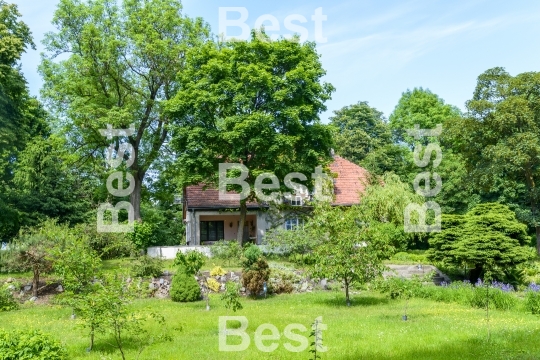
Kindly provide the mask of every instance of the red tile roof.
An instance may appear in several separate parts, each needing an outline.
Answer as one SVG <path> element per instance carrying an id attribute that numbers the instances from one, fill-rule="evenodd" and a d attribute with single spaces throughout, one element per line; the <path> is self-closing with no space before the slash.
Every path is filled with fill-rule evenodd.
<path id="1" fill-rule="evenodd" d="M 333 162 L 329 167 L 332 173 L 336 173 L 337 177 L 334 182 L 334 190 L 335 198 L 334 205 L 350 205 L 359 203 L 361 194 L 364 192 L 368 182 L 369 174 L 367 170 L 341 157 L 336 155 Z"/>
<path id="2" fill-rule="evenodd" d="M 334 160 L 329 167 L 332 173 L 338 174 L 334 182 L 334 190 L 335 198 L 334 205 L 350 205 L 359 203 L 361 194 L 365 191 L 369 173 L 365 169 L 339 156 L 334 156 Z M 217 189 L 209 188 L 203 191 L 203 185 L 187 186 L 185 197 L 186 203 L 188 208 L 239 208 L 239 202 L 230 200 L 219 200 L 219 194 Z M 260 206 L 257 202 L 248 202 L 248 207 L 255 208 Z"/>

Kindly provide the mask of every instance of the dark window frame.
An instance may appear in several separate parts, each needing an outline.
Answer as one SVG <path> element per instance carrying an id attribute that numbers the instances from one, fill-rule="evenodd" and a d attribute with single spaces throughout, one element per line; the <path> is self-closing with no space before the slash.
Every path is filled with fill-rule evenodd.
<path id="1" fill-rule="evenodd" d="M 224 220 L 212 220 L 210 221 L 200 221 L 199 225 L 200 229 L 200 242 L 224 240 Z"/>

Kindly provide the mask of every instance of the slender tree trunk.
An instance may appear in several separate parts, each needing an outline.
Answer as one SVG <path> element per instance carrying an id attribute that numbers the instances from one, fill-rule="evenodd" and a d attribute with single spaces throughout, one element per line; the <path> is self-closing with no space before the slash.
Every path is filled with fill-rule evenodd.
<path id="1" fill-rule="evenodd" d="M 242 200 L 240 204 L 240 219 L 238 227 L 237 238 L 238 243 L 242 246 L 243 242 L 244 232 L 244 228 L 246 219 L 247 211 L 247 205 L 245 200 Z"/>
<path id="2" fill-rule="evenodd" d="M 346 300 L 347 306 L 349 306 L 351 305 L 350 301 L 349 288 L 349 283 L 347 279 L 344 280 L 344 281 L 346 296 Z"/>
<path id="3" fill-rule="evenodd" d="M 90 352 L 93 348 L 94 342 L 94 329 L 92 326 L 90 336 L 90 346 L 88 350 L 86 351 Z"/>
<path id="4" fill-rule="evenodd" d="M 32 286 L 32 293 L 33 297 L 37 297 L 38 295 L 38 289 L 40 273 L 39 270 L 34 270 Z"/>

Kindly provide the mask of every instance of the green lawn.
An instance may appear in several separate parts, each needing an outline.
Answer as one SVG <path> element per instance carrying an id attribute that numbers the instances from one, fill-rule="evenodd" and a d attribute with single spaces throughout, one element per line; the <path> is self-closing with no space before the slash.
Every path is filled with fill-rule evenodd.
<path id="1" fill-rule="evenodd" d="M 244 309 L 232 315 L 246 316 L 249 322 L 248 332 L 252 343 L 245 352 L 218 352 L 218 317 L 228 313 L 217 295 L 211 299 L 212 311 L 206 312 L 203 302 L 180 304 L 165 300 L 150 299 L 137 301 L 133 306 L 140 310 L 151 309 L 164 315 L 168 320 L 165 329 L 149 322 L 151 334 L 167 333 L 175 338 L 172 342 L 159 340 L 144 350 L 139 359 L 310 359 L 309 352 L 293 353 L 284 350 L 283 343 L 290 341 L 282 337 L 279 348 L 273 353 L 259 352 L 253 342 L 253 335 L 257 327 L 264 323 L 272 323 L 282 332 L 288 323 L 300 323 L 307 327 L 320 315 L 328 328 L 324 333 L 324 345 L 328 347 L 328 352 L 322 354 L 322 359 L 476 359 L 540 359 L 540 318 L 518 311 L 491 311 L 491 341 L 487 343 L 487 330 L 484 311 L 455 304 L 449 304 L 417 299 L 411 300 L 409 304 L 409 321 L 401 321 L 404 302 L 389 300 L 375 293 L 364 293 L 353 297 L 354 304 L 350 309 L 343 305 L 345 299 L 341 293 L 331 292 L 316 292 L 303 294 L 281 295 L 262 300 L 243 300 Z M 37 328 L 50 333 L 64 343 L 70 353 L 70 359 L 120 359 L 119 355 L 107 342 L 112 340 L 100 336 L 96 337 L 96 346 L 94 352 L 86 353 L 87 341 L 84 330 L 77 326 L 77 321 L 70 320 L 70 309 L 57 306 L 25 305 L 24 309 L 0 314 L 1 326 L 6 329 L 22 329 Z M 132 342 L 128 346 L 127 359 L 136 359 L 135 347 Z M 232 337 L 229 342 L 235 343 Z"/>

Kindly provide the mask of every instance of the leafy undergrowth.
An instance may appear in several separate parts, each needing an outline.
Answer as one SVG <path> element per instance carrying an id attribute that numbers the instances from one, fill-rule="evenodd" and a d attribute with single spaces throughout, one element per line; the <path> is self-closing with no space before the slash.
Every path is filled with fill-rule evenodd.
<path id="1" fill-rule="evenodd" d="M 322 354 L 322 359 L 476 359 L 536 359 L 540 357 L 540 344 L 537 340 L 540 330 L 540 318 L 526 313 L 513 311 L 491 311 L 490 316 L 491 340 L 487 342 L 487 331 L 485 311 L 451 303 L 443 303 L 421 299 L 410 299 L 408 306 L 409 321 L 401 321 L 404 304 L 403 300 L 390 300 L 374 292 L 365 292 L 354 297 L 351 308 L 345 306 L 344 296 L 337 292 L 315 292 L 311 293 L 274 296 L 264 300 L 242 299 L 243 310 L 233 313 L 225 308 L 218 295 L 210 297 L 211 311 L 205 311 L 205 302 L 180 304 L 167 300 L 150 299 L 137 301 L 133 306 L 139 309 L 148 308 L 163 315 L 167 321 L 166 330 L 173 340 L 157 339 L 141 353 L 140 359 L 305 359 L 311 357 L 307 350 L 300 353 L 287 352 L 282 344 L 291 340 L 281 337 L 277 351 L 270 353 L 260 352 L 254 344 L 253 335 L 258 326 L 265 323 L 273 323 L 282 332 L 289 323 L 298 323 L 308 327 L 320 315 L 328 328 L 323 334 L 324 344 L 329 350 Z M 112 339 L 96 336 L 96 346 L 91 353 L 84 352 L 89 343 L 85 331 L 78 326 L 76 321 L 70 319 L 71 309 L 57 306 L 31 306 L 19 310 L 1 314 L 3 329 L 39 329 L 47 332 L 63 342 L 68 351 L 70 359 L 120 359 L 119 355 L 110 344 Z M 218 352 L 218 318 L 223 315 L 246 316 L 249 322 L 247 331 L 251 340 L 250 346 L 243 352 Z M 137 345 L 128 343 L 126 359 L 136 359 Z M 164 328 L 148 323 L 150 333 L 162 333 Z M 229 343 L 238 343 L 237 339 L 230 337 Z M 296 331 L 308 337 L 308 330 L 304 333 Z M 294 347 L 299 343 L 291 341 Z"/>

